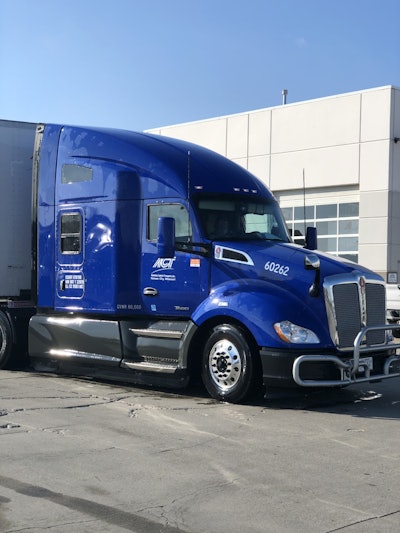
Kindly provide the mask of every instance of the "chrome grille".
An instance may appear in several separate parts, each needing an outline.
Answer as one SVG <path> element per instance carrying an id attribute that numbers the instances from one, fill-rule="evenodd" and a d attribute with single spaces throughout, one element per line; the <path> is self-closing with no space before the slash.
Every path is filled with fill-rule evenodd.
<path id="1" fill-rule="evenodd" d="M 333 287 L 334 305 L 336 317 L 336 327 L 338 334 L 338 345 L 340 348 L 345 347 L 352 346 L 355 338 L 361 328 L 361 318 L 358 291 L 358 288 L 356 284 L 344 284 L 342 285 L 337 285 Z"/>
<path id="2" fill-rule="evenodd" d="M 328 318 L 331 336 L 336 345 L 341 349 L 352 348 L 357 335 L 363 327 L 382 325 L 386 324 L 386 315 L 385 304 L 386 300 L 384 283 L 367 280 L 355 274 L 344 278 L 337 276 L 326 279 L 324 285 L 325 296 L 328 313 Z M 385 331 L 372 331 L 367 334 L 366 341 L 368 345 L 375 344 L 381 344 L 385 342 Z"/>
<path id="3" fill-rule="evenodd" d="M 367 326 L 380 325 L 384 325 L 386 322 L 386 316 L 385 301 L 386 303 L 385 289 L 383 285 L 378 284 L 366 283 L 366 302 Z M 385 342 L 385 331 L 379 331 L 377 332 L 369 332 L 367 335 L 367 344 L 379 344 Z"/>

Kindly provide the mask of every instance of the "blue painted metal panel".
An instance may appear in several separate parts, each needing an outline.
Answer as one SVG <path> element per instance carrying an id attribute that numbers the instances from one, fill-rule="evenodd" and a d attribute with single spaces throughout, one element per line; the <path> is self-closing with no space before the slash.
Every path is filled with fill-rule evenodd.
<path id="1" fill-rule="evenodd" d="M 99 313 L 127 314 L 148 312 L 148 301 L 142 302 L 141 288 L 147 276 L 151 276 L 157 255 L 153 244 L 145 244 L 146 240 L 142 199 L 162 201 L 177 199 L 181 201 L 197 192 L 240 191 L 252 195 L 270 195 L 269 191 L 245 170 L 218 155 L 203 148 L 179 141 L 139 133 L 93 128 L 47 125 L 43 137 L 39 181 L 39 267 L 38 271 L 39 307 Z M 175 268 L 177 289 L 165 292 L 164 301 L 156 306 L 156 314 L 162 313 L 188 315 L 208 290 L 208 274 L 204 270 L 205 258 L 200 261 L 202 268 L 194 267 L 190 254 L 178 253 Z M 84 256 L 63 256 L 60 252 L 60 214 L 74 209 L 81 210 L 84 222 L 83 226 Z M 91 169 L 91 179 L 67 181 L 63 178 L 64 164 Z M 145 264 L 149 271 L 142 270 L 138 263 L 142 253 L 140 239 L 148 249 L 146 256 L 152 265 Z M 194 240 L 203 240 L 194 217 Z"/>
<path id="2" fill-rule="evenodd" d="M 273 196 L 267 188 L 246 170 L 209 150 L 181 141 L 139 133 L 93 128 L 47 125 L 43 138 L 39 180 L 39 265 L 38 270 L 39 306 L 101 314 L 193 317 L 199 324 L 211 316 L 226 312 L 248 324 L 261 344 L 272 345 L 263 333 L 274 320 L 294 315 L 293 309 L 303 309 L 304 324 L 313 322 L 320 315 L 325 317 L 322 296 L 308 300 L 308 290 L 316 273 L 304 269 L 304 250 L 293 245 L 269 241 L 230 242 L 229 246 L 251 258 L 248 262 L 224 259 L 221 250 L 228 245 L 226 241 L 214 244 L 214 257 L 199 256 L 181 250 L 168 262 L 158 263 L 157 245 L 146 238 L 146 207 L 148 203 L 179 202 L 189 210 L 193 231 L 193 241 L 211 243 L 202 232 L 196 209 L 196 199 L 202 194 L 228 194 L 275 203 Z M 60 253 L 60 214 L 73 210 L 81 211 L 84 223 L 82 229 L 83 249 L 81 255 L 66 257 Z M 321 255 L 321 271 L 324 276 L 352 270 L 355 266 Z M 66 179 L 65 165 L 91 170 L 81 179 Z M 155 289 L 158 297 L 154 299 L 142 295 L 145 288 Z M 218 298 L 208 295 L 210 287 L 221 287 Z M 237 280 L 252 281 L 251 290 L 244 290 Z M 295 302 L 303 302 L 300 307 Z"/>

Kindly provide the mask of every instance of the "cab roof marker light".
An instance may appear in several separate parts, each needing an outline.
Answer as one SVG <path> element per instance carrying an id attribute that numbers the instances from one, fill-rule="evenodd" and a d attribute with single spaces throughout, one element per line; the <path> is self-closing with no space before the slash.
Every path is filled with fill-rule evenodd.
<path id="1" fill-rule="evenodd" d="M 282 321 L 274 324 L 275 331 L 281 340 L 288 343 L 307 344 L 316 344 L 320 342 L 320 341 L 316 334 L 312 331 L 306 328 L 299 326 L 288 321 Z"/>

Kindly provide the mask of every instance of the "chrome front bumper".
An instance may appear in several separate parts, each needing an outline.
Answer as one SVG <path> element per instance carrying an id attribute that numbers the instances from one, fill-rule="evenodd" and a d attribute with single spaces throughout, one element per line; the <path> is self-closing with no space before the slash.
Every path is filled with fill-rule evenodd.
<path id="1" fill-rule="evenodd" d="M 293 364 L 292 371 L 293 378 L 296 384 L 305 387 L 329 387 L 346 386 L 357 383 L 376 381 L 400 376 L 400 344 L 395 342 L 386 342 L 385 344 L 369 346 L 364 341 L 368 332 L 375 331 L 391 331 L 396 330 L 400 332 L 400 325 L 388 325 L 382 326 L 372 326 L 363 328 L 356 337 L 354 343 L 354 348 L 351 359 L 341 357 L 334 355 L 302 355 L 296 358 Z M 340 372 L 340 379 L 331 380 L 321 379 L 301 379 L 301 368 L 304 363 L 320 363 L 334 364 Z M 384 361 L 381 372 L 376 374 L 373 372 L 374 356 L 384 352 L 391 352 Z"/>

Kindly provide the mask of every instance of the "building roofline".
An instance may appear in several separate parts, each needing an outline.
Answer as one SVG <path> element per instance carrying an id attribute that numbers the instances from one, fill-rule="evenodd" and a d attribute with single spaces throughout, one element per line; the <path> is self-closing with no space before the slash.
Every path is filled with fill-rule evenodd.
<path id="1" fill-rule="evenodd" d="M 164 130 L 181 126 L 205 123 L 205 122 L 216 121 L 229 118 L 256 113 L 263 111 L 270 111 L 275 109 L 279 109 L 283 107 L 291 107 L 308 103 L 326 100 L 360 94 L 383 90 L 392 90 L 392 89 L 400 91 L 400 87 L 392 85 L 382 86 L 343 93 L 322 97 L 320 97 L 308 100 L 304 100 L 262 108 L 230 114 L 212 117 L 208 118 L 185 122 L 156 127 L 144 130 L 146 132 L 154 132 L 161 129 Z"/>

